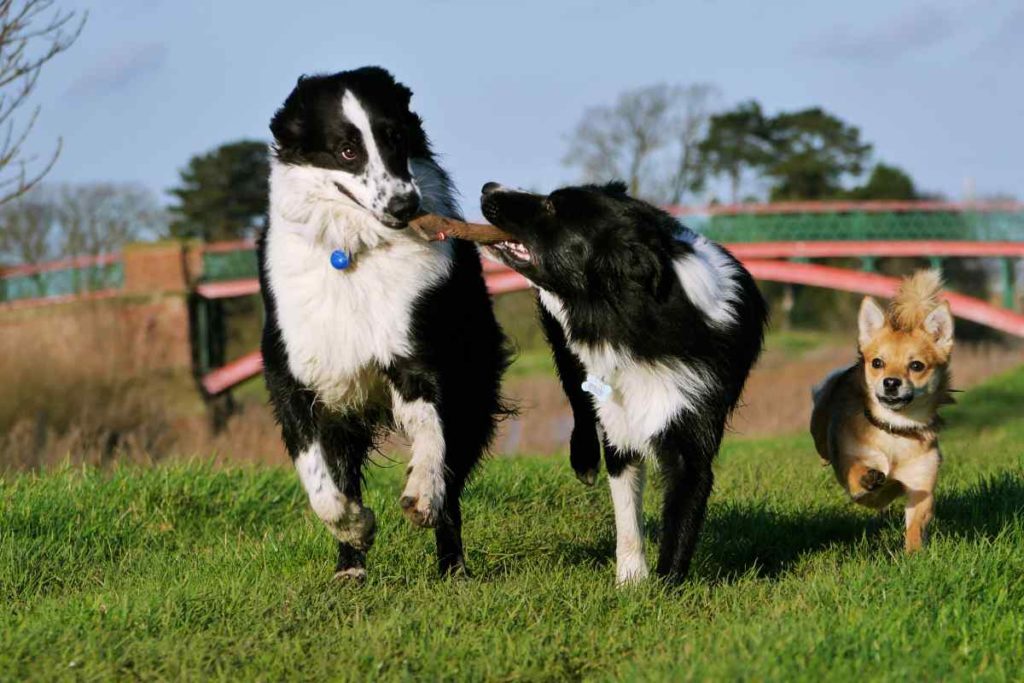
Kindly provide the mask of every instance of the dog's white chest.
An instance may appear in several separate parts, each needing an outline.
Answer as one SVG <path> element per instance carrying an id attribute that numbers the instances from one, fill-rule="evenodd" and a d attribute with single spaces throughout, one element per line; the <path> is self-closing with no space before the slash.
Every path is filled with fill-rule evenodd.
<path id="1" fill-rule="evenodd" d="M 589 375 L 584 390 L 589 393 L 606 437 L 615 447 L 647 456 L 652 456 L 651 440 L 660 434 L 681 411 L 696 411 L 708 392 L 711 374 L 697 364 L 686 364 L 674 359 L 659 361 L 638 360 L 625 351 L 603 344 L 595 346 L 574 342 L 562 301 L 550 293 L 541 289 L 540 298 L 542 303 L 561 325 L 569 342 L 569 348 L 580 360 Z"/>
<path id="2" fill-rule="evenodd" d="M 448 276 L 452 263 L 450 247 L 445 244 L 427 244 L 412 238 L 400 240 L 356 255 L 347 269 L 338 271 L 330 264 L 330 250 L 301 236 L 283 231 L 269 236 L 267 248 L 268 277 L 276 304 L 278 322 L 288 355 L 289 369 L 296 378 L 317 391 L 319 400 L 335 407 L 363 403 L 374 389 L 378 367 L 388 365 L 394 358 L 412 353 L 411 319 L 416 301 L 424 292 L 440 283 Z"/>

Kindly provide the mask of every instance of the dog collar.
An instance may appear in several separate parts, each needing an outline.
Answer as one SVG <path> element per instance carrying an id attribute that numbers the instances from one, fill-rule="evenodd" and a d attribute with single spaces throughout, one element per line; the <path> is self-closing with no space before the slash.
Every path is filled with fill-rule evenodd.
<path id="1" fill-rule="evenodd" d="M 939 416 L 935 416 L 930 422 L 924 425 L 914 427 L 900 426 L 894 425 L 875 416 L 869 408 L 864 408 L 864 417 L 875 427 L 894 436 L 906 438 L 912 438 L 922 442 L 927 441 L 929 437 L 933 437 L 943 423 Z"/>

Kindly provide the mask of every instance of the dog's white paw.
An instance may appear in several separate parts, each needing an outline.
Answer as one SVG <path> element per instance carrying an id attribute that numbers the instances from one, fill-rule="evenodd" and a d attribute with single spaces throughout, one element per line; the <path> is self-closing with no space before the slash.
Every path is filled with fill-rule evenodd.
<path id="1" fill-rule="evenodd" d="M 336 572 L 333 578 L 336 582 L 343 583 L 348 582 L 357 583 L 361 583 L 365 582 L 367 575 L 366 569 L 362 567 L 350 567 Z"/>
<path id="2" fill-rule="evenodd" d="M 444 499 L 444 488 L 443 475 L 425 473 L 421 474 L 418 468 L 414 468 L 410 473 L 407 483 L 400 500 L 400 505 L 406 517 L 415 525 L 419 527 L 431 528 L 436 526 L 443 507 Z"/>
<path id="3" fill-rule="evenodd" d="M 621 587 L 640 583 L 646 580 L 650 574 L 647 566 L 645 557 L 642 555 L 631 555 L 618 560 L 616 564 L 616 585 Z"/>

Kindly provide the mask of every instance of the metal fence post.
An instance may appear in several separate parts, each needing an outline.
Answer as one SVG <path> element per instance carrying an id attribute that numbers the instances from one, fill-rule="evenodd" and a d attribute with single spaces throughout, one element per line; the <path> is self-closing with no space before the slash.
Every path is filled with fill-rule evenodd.
<path id="1" fill-rule="evenodd" d="M 1003 306 L 1007 309 L 1012 311 L 1015 307 L 1016 301 L 1015 290 L 1014 265 L 1013 260 L 1009 257 L 1003 257 L 1000 261 L 1001 278 L 1003 301 Z"/>

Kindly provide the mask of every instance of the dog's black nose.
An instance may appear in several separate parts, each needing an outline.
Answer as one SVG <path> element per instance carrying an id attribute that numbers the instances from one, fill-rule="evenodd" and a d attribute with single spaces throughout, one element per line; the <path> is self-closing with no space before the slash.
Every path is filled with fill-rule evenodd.
<path id="1" fill-rule="evenodd" d="M 484 196 L 499 189 L 501 186 L 499 183 L 491 181 L 493 182 L 488 182 L 483 185 L 481 192 Z"/>
<path id="2" fill-rule="evenodd" d="M 902 384 L 902 380 L 900 378 L 892 377 L 887 377 L 883 379 L 883 386 L 887 394 L 891 393 L 895 393 L 899 389 Z"/>
<path id="3" fill-rule="evenodd" d="M 420 202 L 420 198 L 417 193 L 412 192 L 407 194 L 397 195 L 390 200 L 387 205 L 387 212 L 396 219 L 403 221 L 407 221 L 414 217 L 419 210 Z"/>

